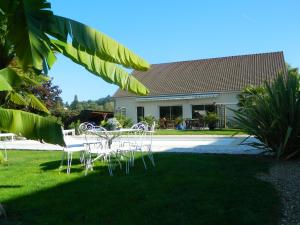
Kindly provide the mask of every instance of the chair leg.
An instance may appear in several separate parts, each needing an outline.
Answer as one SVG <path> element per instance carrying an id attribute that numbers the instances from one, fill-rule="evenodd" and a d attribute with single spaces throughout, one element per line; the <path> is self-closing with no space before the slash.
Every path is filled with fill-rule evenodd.
<path id="1" fill-rule="evenodd" d="M 85 177 L 87 174 L 89 169 L 91 169 L 92 172 L 93 170 L 93 165 L 91 153 L 90 152 L 86 153 L 88 152 L 84 153 L 89 155 L 85 156 Z"/>
<path id="2" fill-rule="evenodd" d="M 126 165 L 126 174 L 129 174 L 130 164 L 130 157 L 126 162 L 125 167 Z"/>
<path id="3" fill-rule="evenodd" d="M 132 151 L 134 150 L 130 151 L 131 157 L 130 162 L 131 160 L 131 166 L 134 166 L 134 159 L 135 161 L 134 155 L 134 151 Z"/>
<path id="4" fill-rule="evenodd" d="M 4 161 L 7 161 L 8 159 L 7 151 L 5 147 L 4 152 Z"/>
<path id="5" fill-rule="evenodd" d="M 68 152 L 68 163 L 67 174 L 70 174 L 71 167 L 72 161 L 72 152 Z"/>
<path id="6" fill-rule="evenodd" d="M 153 167 L 155 167 L 155 164 L 153 154 L 151 148 L 151 146 L 148 146 L 147 149 L 147 153 L 149 154 L 147 154 L 151 163 L 152 163 Z"/>
<path id="7" fill-rule="evenodd" d="M 113 176 L 112 167 L 111 162 L 111 158 L 109 154 L 107 158 L 108 158 L 108 167 L 109 175 L 112 176 Z"/>
<path id="8" fill-rule="evenodd" d="M 85 165 L 85 151 L 81 151 L 80 154 L 80 163 L 84 165 Z"/>
<path id="9" fill-rule="evenodd" d="M 147 170 L 147 168 L 146 163 L 144 159 L 143 152 L 144 151 L 140 150 L 141 154 L 141 156 L 144 166 L 145 170 Z"/>
<path id="10" fill-rule="evenodd" d="M 152 150 L 148 151 L 148 156 L 153 166 L 154 167 L 155 167 L 155 163 L 152 151 L 150 151 Z"/>
<path id="11" fill-rule="evenodd" d="M 59 169 L 59 173 L 60 173 L 63 167 L 63 162 L 65 157 L 65 153 L 66 154 L 63 150 L 62 157 Z"/>

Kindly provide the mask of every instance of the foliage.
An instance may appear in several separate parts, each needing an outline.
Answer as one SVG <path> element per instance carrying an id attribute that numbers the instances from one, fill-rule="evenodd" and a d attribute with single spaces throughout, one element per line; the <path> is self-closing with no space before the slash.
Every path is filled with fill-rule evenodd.
<path id="1" fill-rule="evenodd" d="M 126 116 L 119 113 L 120 114 L 116 114 L 115 116 L 117 120 L 118 120 L 122 128 L 129 128 L 133 126 L 133 122 L 131 118 Z"/>
<path id="2" fill-rule="evenodd" d="M 55 122 L 61 126 L 62 128 L 64 124 L 63 125 L 62 117 L 60 117 L 52 115 L 48 115 L 47 117 L 46 115 L 46 118 L 51 120 Z"/>
<path id="3" fill-rule="evenodd" d="M 148 89 L 141 84 L 134 76 L 129 75 L 126 71 L 112 63 L 103 60 L 96 55 L 91 54 L 85 50 L 81 50 L 80 48 L 76 48 L 69 44 L 66 44 L 60 41 L 52 41 L 54 48 L 59 52 L 70 58 L 74 62 L 85 67 L 88 71 L 95 75 L 100 77 L 107 82 L 117 84 L 121 89 L 131 91 L 129 92 L 137 93 L 141 95 L 146 95 L 149 93 Z"/>
<path id="4" fill-rule="evenodd" d="M 69 107 L 69 109 L 74 111 L 79 112 L 82 110 L 83 110 L 82 104 L 79 103 L 78 96 L 76 95 L 75 94 L 74 99 L 71 103 Z"/>
<path id="5" fill-rule="evenodd" d="M 245 108 L 251 107 L 251 106 L 256 104 L 256 100 L 257 100 L 259 96 L 264 95 L 266 92 L 266 90 L 264 86 L 247 86 L 249 87 L 245 87 L 237 96 L 238 100 L 238 104 L 239 110 L 243 110 Z"/>
<path id="6" fill-rule="evenodd" d="M 100 161 L 95 161 L 94 170 L 84 177 L 84 169 L 79 162 L 79 154 L 74 154 L 71 174 L 67 174 L 63 171 L 59 174 L 57 169 L 60 164 L 61 152 L 55 151 L 10 151 L 11 162 L 8 169 L 0 166 L 0 177 L 2 188 L 0 188 L 0 202 L 5 203 L 10 224 L 51 225 L 76 225 L 80 224 L 97 225 L 101 224 L 120 225 L 133 225 L 142 224 L 161 225 L 165 224 L 174 225 L 213 225 L 273 225 L 278 224 L 279 206 L 279 197 L 274 187 L 270 184 L 256 178 L 258 173 L 267 173 L 270 166 L 270 161 L 255 157 L 211 154 L 164 153 L 156 154 L 157 167 L 145 170 L 141 159 L 138 153 L 134 166 L 130 171 L 130 175 L 125 175 L 125 168 L 116 167 L 114 176 L 108 176 L 107 165 Z"/>
<path id="7" fill-rule="evenodd" d="M 65 145 L 63 138 L 62 131 L 61 126 L 53 121 L 44 117 L 34 114 L 22 111 L 17 110 L 7 109 L 0 108 L 0 130 L 7 132 L 11 132 L 29 139 L 33 139 L 42 141 L 50 143 L 56 143 L 61 145 Z"/>
<path id="8" fill-rule="evenodd" d="M 262 148 L 270 152 L 279 159 L 288 159 L 294 157 L 299 156 L 300 150 L 300 99 L 299 84 L 300 80 L 298 71 L 295 69 L 289 69 L 287 76 L 280 74 L 276 80 L 271 84 L 265 83 L 265 87 L 266 93 L 262 95 L 257 95 L 255 98 L 255 104 L 248 106 L 248 103 L 242 111 L 235 111 L 235 119 L 239 126 L 241 128 L 251 135 L 253 135 L 261 142 L 252 144 L 257 147 Z"/>
<path id="9" fill-rule="evenodd" d="M 48 80 L 42 82 L 42 85 L 37 86 L 30 89 L 30 92 L 43 102 L 47 109 L 49 109 L 49 110 L 52 115 L 59 116 L 63 113 L 64 108 L 62 100 L 60 96 L 62 92 L 62 90 L 56 85 L 52 84 L 53 78 L 49 79 L 46 79 Z"/>
<path id="10" fill-rule="evenodd" d="M 0 103 L 2 107 L 10 108 L 15 109 L 21 109 L 25 111 L 34 111 L 46 114 L 50 113 L 41 101 L 35 96 L 34 96 L 30 90 L 31 87 L 35 88 L 40 87 L 41 83 L 32 79 L 26 74 L 17 73 L 17 69 L 10 67 L 0 70 L 0 79 L 1 83 L 0 90 Z"/>
<path id="11" fill-rule="evenodd" d="M 211 105 L 206 105 L 206 110 L 207 114 L 209 112 L 216 112 L 216 105 L 214 104 L 209 104 Z"/>
<path id="12" fill-rule="evenodd" d="M 76 120 L 78 121 L 73 122 L 69 125 L 69 129 L 75 129 L 75 134 L 78 135 L 79 135 L 79 132 L 80 120 Z"/>
<path id="13" fill-rule="evenodd" d="M 208 112 L 204 117 L 204 120 L 205 122 L 208 126 L 210 130 L 214 130 L 216 128 L 216 124 L 219 120 L 219 115 L 218 117 L 217 113 L 212 112 Z"/>
<path id="14" fill-rule="evenodd" d="M 244 132 L 238 129 L 217 129 L 219 128 L 212 130 L 183 130 L 165 129 L 157 129 L 155 133 L 155 135 L 221 135 L 232 136 L 238 134 L 245 134 Z"/>
<path id="15" fill-rule="evenodd" d="M 106 120 L 104 120 L 101 122 L 101 126 L 102 126 L 108 130 L 114 130 L 118 129 L 122 127 L 120 123 L 117 119 L 118 118 L 110 118 Z"/>
<path id="16" fill-rule="evenodd" d="M 27 75 L 20 78 L 22 82 L 30 78 L 35 81 L 41 73 L 46 74 L 56 61 L 55 53 L 60 53 L 66 56 L 78 64 L 83 66 L 92 73 L 111 83 L 117 84 L 123 89 L 141 95 L 145 95 L 149 92 L 146 87 L 120 67 L 117 64 L 138 70 L 146 70 L 150 67 L 147 62 L 125 47 L 106 35 L 94 29 L 76 21 L 53 14 L 50 3 L 45 0 L 0 0 L 0 71 L 3 76 L 0 79 L 0 91 L 10 92 L 9 98 L 9 104 L 5 105 L 6 109 L 1 109 L 3 113 L 13 115 L 20 119 L 18 123 L 28 124 L 30 119 L 34 120 L 39 117 L 19 111 L 12 111 L 7 108 L 15 108 L 10 103 L 28 107 L 48 113 L 43 106 L 34 95 L 28 96 L 28 100 L 23 98 L 23 89 L 18 89 L 15 82 L 10 82 L 12 77 L 16 77 L 14 73 L 18 75 Z M 25 135 L 29 138 L 36 138 L 40 139 L 44 135 L 43 139 L 57 144 L 61 144 L 62 132 L 55 133 L 60 137 L 54 140 L 51 132 L 44 132 L 44 125 L 48 124 L 50 129 L 58 125 L 50 120 L 47 122 L 40 123 L 18 130 L 24 134 L 40 134 L 31 136 Z M 6 127 L 0 127 L 2 129 L 11 132 L 17 131 L 6 123 L 1 121 L 2 125 L 6 125 Z M 0 99 L 4 94 L 0 93 Z M 28 119 L 26 122 L 21 119 Z M 40 120 L 45 122 L 45 118 Z M 4 76 L 9 73 L 9 76 Z"/>
<path id="17" fill-rule="evenodd" d="M 142 122 L 145 122 L 149 125 L 147 126 L 151 126 L 155 121 L 156 125 L 156 128 L 160 127 L 159 126 L 158 120 L 153 116 L 152 115 L 148 115 L 143 118 L 141 118 L 142 120 Z"/>
<path id="18" fill-rule="evenodd" d="M 73 100 L 68 108 L 70 110 L 74 111 L 78 113 L 83 110 L 89 110 L 104 111 L 113 112 L 114 106 L 114 104 L 112 99 L 110 96 L 104 97 L 106 98 L 101 98 L 97 100 L 79 101 L 77 95 L 75 95 Z"/>
<path id="19" fill-rule="evenodd" d="M 183 122 L 183 118 L 182 117 L 179 117 L 175 118 L 175 124 L 176 126 L 182 124 Z"/>

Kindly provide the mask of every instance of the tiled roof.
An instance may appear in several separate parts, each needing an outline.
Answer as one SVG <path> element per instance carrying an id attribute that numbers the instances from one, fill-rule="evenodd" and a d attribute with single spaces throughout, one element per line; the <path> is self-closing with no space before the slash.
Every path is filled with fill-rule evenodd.
<path id="1" fill-rule="evenodd" d="M 198 60 L 177 62 L 157 64 L 153 64 L 147 72 L 133 71 L 132 75 L 142 82 L 150 91 L 149 96 L 171 95 L 178 94 L 217 92 L 239 91 L 249 85 L 261 85 L 265 81 L 271 82 L 276 77 L 278 73 L 285 70 L 285 64 L 283 52 L 274 52 L 270 53 L 266 53 L 215 58 Z M 114 95 L 114 97 L 136 96 L 133 94 L 119 89 Z"/>

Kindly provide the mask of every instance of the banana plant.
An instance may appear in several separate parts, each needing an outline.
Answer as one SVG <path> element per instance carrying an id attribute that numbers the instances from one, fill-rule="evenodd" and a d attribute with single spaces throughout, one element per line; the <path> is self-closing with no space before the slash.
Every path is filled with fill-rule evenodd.
<path id="1" fill-rule="evenodd" d="M 24 76 L 20 78 L 21 74 L 30 71 L 35 73 L 34 80 L 41 74 L 47 74 L 56 60 L 56 54 L 61 54 L 69 58 L 74 62 L 82 66 L 95 75 L 96 75 L 108 82 L 118 85 L 121 89 L 129 91 L 139 95 L 147 95 L 149 92 L 146 87 L 122 68 L 123 67 L 144 71 L 148 69 L 149 65 L 146 61 L 124 46 L 106 35 L 82 23 L 63 17 L 56 15 L 52 12 L 50 3 L 45 0 L 0 0 L 0 91 L 8 92 L 7 99 L 17 104 L 27 104 L 31 107 L 46 111 L 32 96 L 25 97 L 15 90 L 15 85 L 28 77 Z M 0 130 L 9 132 L 13 132 L 32 139 L 42 140 L 51 143 L 64 145 L 62 132 L 58 124 L 43 117 L 18 110 L 14 110 L 2 107 L 0 110 Z M 13 70 L 9 68 L 15 60 L 21 69 L 17 70 Z"/>

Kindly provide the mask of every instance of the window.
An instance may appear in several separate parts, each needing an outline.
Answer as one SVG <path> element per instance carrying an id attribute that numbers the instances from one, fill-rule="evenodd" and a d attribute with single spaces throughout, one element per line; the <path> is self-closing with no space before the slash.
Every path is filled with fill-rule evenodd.
<path id="1" fill-rule="evenodd" d="M 144 119 L 144 107 L 137 107 L 137 121 L 139 122 Z"/>
<path id="2" fill-rule="evenodd" d="M 215 112 L 216 110 L 216 106 L 213 104 L 209 104 L 211 105 L 192 105 L 192 118 L 194 119 L 199 118 L 199 115 L 203 116 L 206 115 L 206 112 Z"/>
<path id="3" fill-rule="evenodd" d="M 164 106 L 160 107 L 160 118 L 166 118 L 168 120 L 175 120 L 175 118 L 180 117 L 182 117 L 182 106 Z"/>

